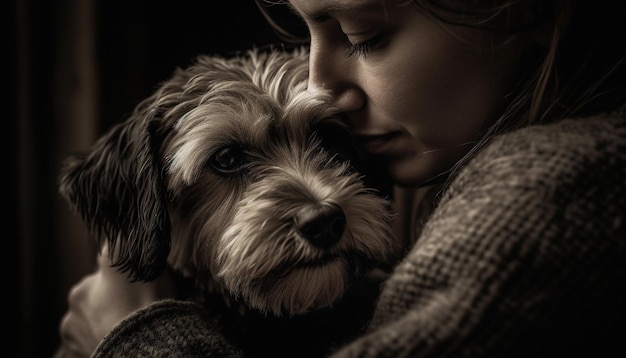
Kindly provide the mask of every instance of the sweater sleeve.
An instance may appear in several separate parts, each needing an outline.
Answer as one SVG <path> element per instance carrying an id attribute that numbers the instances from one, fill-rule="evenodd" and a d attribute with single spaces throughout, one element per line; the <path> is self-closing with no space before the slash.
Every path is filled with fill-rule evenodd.
<path id="1" fill-rule="evenodd" d="M 337 352 L 333 357 L 517 357 L 614 356 L 624 353 L 622 340 L 626 300 L 626 189 L 626 153 L 624 121 L 578 120 L 550 126 L 531 128 L 497 138 L 463 169 L 449 187 L 412 250 L 386 283 L 368 333 Z"/>
<path id="2" fill-rule="evenodd" d="M 128 317 L 101 341 L 92 357 L 182 357 L 186 358 L 203 357 L 238 358 L 244 355 L 217 331 L 217 326 L 207 314 L 206 310 L 200 305 L 193 302 L 170 300 L 164 300 L 146 307 L 134 313 Z"/>

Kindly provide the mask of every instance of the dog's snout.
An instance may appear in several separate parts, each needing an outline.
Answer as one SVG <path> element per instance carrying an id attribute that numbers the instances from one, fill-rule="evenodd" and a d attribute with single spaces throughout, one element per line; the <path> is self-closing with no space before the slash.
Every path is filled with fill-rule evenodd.
<path id="1" fill-rule="evenodd" d="M 339 205 L 331 204 L 311 204 L 300 211 L 295 219 L 296 224 L 300 234 L 304 238 L 314 245 L 321 248 L 329 248 L 340 240 L 343 234 L 346 224 L 346 217 L 343 211 Z"/>

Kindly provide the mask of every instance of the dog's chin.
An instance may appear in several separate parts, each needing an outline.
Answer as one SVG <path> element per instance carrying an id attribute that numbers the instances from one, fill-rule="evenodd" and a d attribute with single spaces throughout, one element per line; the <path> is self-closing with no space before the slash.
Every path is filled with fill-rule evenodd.
<path id="1" fill-rule="evenodd" d="M 330 307 L 343 296 L 354 277 L 348 261 L 340 257 L 336 257 L 314 262 L 302 263 L 283 270 L 277 269 L 267 276 L 237 287 L 231 287 L 231 291 L 235 292 L 247 301 L 251 307 L 263 312 L 277 316 L 293 316 Z"/>

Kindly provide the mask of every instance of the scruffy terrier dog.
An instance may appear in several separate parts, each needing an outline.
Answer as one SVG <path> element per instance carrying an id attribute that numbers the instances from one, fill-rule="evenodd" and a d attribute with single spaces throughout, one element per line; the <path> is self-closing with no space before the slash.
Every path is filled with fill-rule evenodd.
<path id="1" fill-rule="evenodd" d="M 147 281 L 155 278 L 167 267 L 192 279 L 204 290 L 220 294 L 282 324 L 301 317 L 309 330 L 317 330 L 308 319 L 317 312 L 328 312 L 330 318 L 346 294 L 373 268 L 392 264 L 400 250 L 390 230 L 388 203 L 368 182 L 360 165 L 362 156 L 355 151 L 343 126 L 330 107 L 327 93 L 307 91 L 308 55 L 305 49 L 265 51 L 252 50 L 235 57 L 201 56 L 188 68 L 178 70 L 150 97 L 139 104 L 129 119 L 113 128 L 96 142 L 88 153 L 70 157 L 65 162 L 60 175 L 60 193 L 83 218 L 100 244 L 105 240 L 118 253 L 115 264 L 132 279 Z"/>

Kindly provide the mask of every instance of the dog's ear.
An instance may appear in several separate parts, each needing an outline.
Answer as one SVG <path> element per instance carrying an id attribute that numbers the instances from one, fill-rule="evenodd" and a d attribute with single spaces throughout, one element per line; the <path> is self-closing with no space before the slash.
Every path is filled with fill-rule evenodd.
<path id="1" fill-rule="evenodd" d="M 147 118 L 146 111 L 136 111 L 131 118 L 115 126 L 97 141 L 87 154 L 72 156 L 65 160 L 59 178 L 59 192 L 80 215 L 96 238 L 100 247 L 104 239 L 108 240 L 110 251 L 115 253 L 112 263 L 124 272 L 128 271 L 132 280 L 148 281 L 157 277 L 165 268 L 170 248 L 170 223 L 167 211 L 167 198 L 162 169 L 159 158 L 160 138 L 159 130 L 160 120 Z"/>

